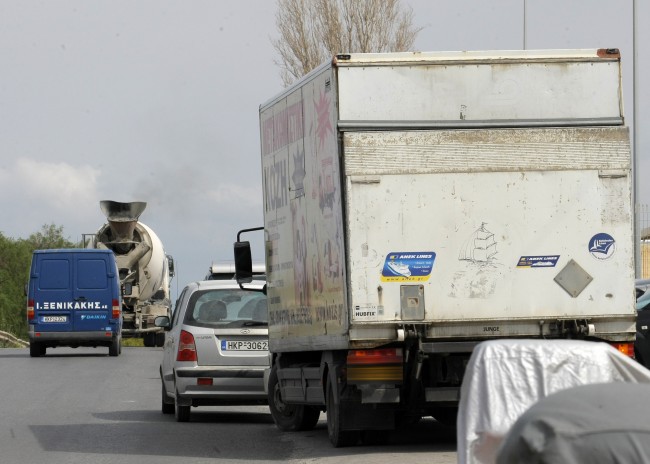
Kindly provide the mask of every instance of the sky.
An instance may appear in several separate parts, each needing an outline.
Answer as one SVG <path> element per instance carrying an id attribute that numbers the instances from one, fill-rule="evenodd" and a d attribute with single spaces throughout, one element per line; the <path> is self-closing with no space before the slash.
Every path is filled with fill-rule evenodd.
<path id="1" fill-rule="evenodd" d="M 140 220 L 154 230 L 176 262 L 175 293 L 189 281 L 202 279 L 212 263 L 231 261 L 237 230 L 262 225 L 262 200 L 258 116 L 258 107 L 283 89 L 277 55 L 270 40 L 277 38 L 274 0 L 0 0 L 0 232 L 6 237 L 25 238 L 47 224 L 63 226 L 64 236 L 75 241 L 98 230 L 106 221 L 98 205 L 101 200 L 148 202 Z M 504 50 L 568 48 L 619 48 L 622 53 L 625 121 L 632 131 L 636 127 L 637 176 L 642 180 L 650 169 L 650 3 L 636 0 L 636 28 L 633 19 L 633 0 L 402 0 L 402 6 L 412 8 L 414 26 L 421 27 L 413 51 Z M 639 181 L 638 203 L 650 205 L 650 187 Z M 636 71 L 636 99 L 633 84 Z"/>

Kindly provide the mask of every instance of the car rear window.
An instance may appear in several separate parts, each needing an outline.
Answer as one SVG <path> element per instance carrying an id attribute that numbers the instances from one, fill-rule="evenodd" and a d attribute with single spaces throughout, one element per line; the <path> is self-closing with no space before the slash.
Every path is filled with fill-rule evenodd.
<path id="1" fill-rule="evenodd" d="M 238 289 L 213 289 L 195 292 L 190 298 L 184 319 L 185 324 L 208 327 L 226 327 L 267 326 L 268 322 L 267 297 L 263 293 Z"/>

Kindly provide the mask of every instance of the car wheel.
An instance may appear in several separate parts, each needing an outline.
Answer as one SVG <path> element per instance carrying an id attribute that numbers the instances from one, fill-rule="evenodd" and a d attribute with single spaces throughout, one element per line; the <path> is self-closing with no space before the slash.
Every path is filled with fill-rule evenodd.
<path id="1" fill-rule="evenodd" d="M 280 387 L 277 374 L 277 370 L 274 365 L 269 376 L 268 395 L 269 408 L 271 412 L 273 419 L 279 429 L 283 431 L 301 431 L 313 429 L 318 421 L 320 414 L 320 410 L 311 406 L 286 404 L 282 399 Z"/>
<path id="2" fill-rule="evenodd" d="M 340 402 L 336 403 L 334 398 L 336 386 L 332 384 L 328 377 L 327 388 L 326 404 L 327 410 L 327 421 L 328 435 L 331 443 L 335 448 L 355 445 L 359 441 L 360 435 L 359 431 L 342 430 L 342 419 L 340 413 Z"/>
<path id="3" fill-rule="evenodd" d="M 179 403 L 176 399 L 175 404 L 175 417 L 178 422 L 188 422 L 190 419 L 190 410 L 191 406 L 179 405 Z M 175 397 L 178 398 L 178 392 Z"/>
<path id="4" fill-rule="evenodd" d="M 162 399 L 161 403 L 162 407 L 162 414 L 175 414 L 175 404 L 174 400 L 167 395 L 165 387 L 163 382 L 161 380 L 162 386 Z"/>
<path id="5" fill-rule="evenodd" d="M 46 350 L 45 346 L 40 343 L 36 342 L 30 342 L 30 357 L 39 357 L 45 354 Z"/>

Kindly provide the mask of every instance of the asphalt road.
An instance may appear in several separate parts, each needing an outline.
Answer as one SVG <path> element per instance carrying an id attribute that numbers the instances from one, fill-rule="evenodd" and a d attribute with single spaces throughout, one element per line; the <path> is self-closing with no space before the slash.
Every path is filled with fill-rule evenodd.
<path id="1" fill-rule="evenodd" d="M 310 432 L 284 433 L 275 428 L 267 407 L 210 407 L 193 409 L 190 423 L 177 423 L 173 416 L 163 415 L 160 410 L 160 384 L 158 368 L 161 355 L 161 348 L 123 348 L 121 357 L 109 357 L 107 348 L 49 349 L 46 357 L 30 359 L 28 349 L 0 349 L 0 464 L 28 464 L 37 463 L 58 464 L 91 463 L 176 464 L 266 462 L 301 463 L 354 463 L 393 464 L 401 462 L 437 464 L 456 463 L 455 430 L 443 427 L 432 419 L 426 419 L 411 428 L 393 434 L 388 443 L 380 446 L 361 446 L 337 449 L 330 447 L 324 413 L 316 428 Z"/>

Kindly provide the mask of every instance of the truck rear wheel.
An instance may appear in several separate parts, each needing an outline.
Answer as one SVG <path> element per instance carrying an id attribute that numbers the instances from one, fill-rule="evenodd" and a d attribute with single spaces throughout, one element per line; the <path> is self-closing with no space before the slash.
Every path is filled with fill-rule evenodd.
<path id="1" fill-rule="evenodd" d="M 343 430 L 342 425 L 342 420 L 340 412 L 340 401 L 335 401 L 335 396 L 339 393 L 335 391 L 336 385 L 332 385 L 332 384 L 328 377 L 327 386 L 326 406 L 327 408 L 327 426 L 329 439 L 333 446 L 337 448 L 355 445 L 359 441 L 360 435 L 360 431 L 355 431 Z"/>
<path id="2" fill-rule="evenodd" d="M 160 332 L 155 334 L 155 345 L 156 347 L 160 347 L 164 346 L 165 340 L 165 334 L 164 332 Z"/>
<path id="3" fill-rule="evenodd" d="M 268 396 L 269 408 L 276 426 L 283 431 L 303 431 L 313 429 L 318 421 L 320 414 L 320 410 L 314 407 L 306 405 L 297 405 L 287 404 L 282 400 L 280 387 L 277 374 L 277 370 L 274 364 L 269 377 Z"/>
<path id="4" fill-rule="evenodd" d="M 145 347 L 154 347 L 156 344 L 156 334 L 154 333 L 145 333 L 143 336 L 143 343 Z"/>

